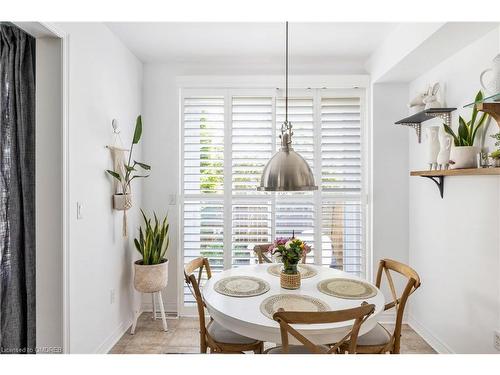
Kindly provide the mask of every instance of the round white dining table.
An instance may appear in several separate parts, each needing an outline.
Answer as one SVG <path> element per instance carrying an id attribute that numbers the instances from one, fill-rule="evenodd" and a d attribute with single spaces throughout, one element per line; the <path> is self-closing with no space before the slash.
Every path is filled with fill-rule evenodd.
<path id="1" fill-rule="evenodd" d="M 362 325 L 359 336 L 374 328 L 377 322 L 377 317 L 384 309 L 385 300 L 381 291 L 377 289 L 377 294 L 373 297 L 365 299 L 347 299 L 335 297 L 325 294 L 318 290 L 317 285 L 322 280 L 335 277 L 340 278 L 347 278 L 366 281 L 348 273 L 330 268 L 312 265 L 307 265 L 315 268 L 317 272 L 315 276 L 301 280 L 301 287 L 296 290 L 288 290 L 280 287 L 280 277 L 271 274 L 266 270 L 273 264 L 258 264 L 229 269 L 214 275 L 204 285 L 202 293 L 210 316 L 221 325 L 239 334 L 259 340 L 281 344 L 281 338 L 279 324 L 262 313 L 260 309 L 261 303 L 268 297 L 279 294 L 298 294 L 318 298 L 327 304 L 331 310 L 340 310 L 360 306 L 363 301 L 375 305 L 375 311 Z M 230 276 L 243 276 L 241 275 L 257 277 L 266 281 L 270 284 L 270 290 L 263 294 L 251 297 L 232 297 L 221 294 L 214 290 L 214 286 L 217 281 Z M 325 344 L 337 342 L 344 337 L 352 326 L 353 320 L 335 323 L 304 325 L 293 325 L 299 332 L 316 344 Z M 290 337 L 290 343 L 297 343 L 294 339 Z"/>

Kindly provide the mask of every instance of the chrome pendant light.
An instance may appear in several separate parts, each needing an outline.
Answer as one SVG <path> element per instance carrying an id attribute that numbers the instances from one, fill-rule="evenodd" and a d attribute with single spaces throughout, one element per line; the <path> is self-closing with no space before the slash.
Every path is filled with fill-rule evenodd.
<path id="1" fill-rule="evenodd" d="M 263 171 L 260 184 L 257 190 L 264 191 L 302 191 L 317 190 L 318 188 L 315 184 L 314 177 L 310 167 L 303 157 L 293 150 L 292 145 L 292 124 L 288 122 L 288 22 L 286 22 L 286 49 L 285 86 L 285 120 L 281 127 L 281 148 L 268 162 Z"/>

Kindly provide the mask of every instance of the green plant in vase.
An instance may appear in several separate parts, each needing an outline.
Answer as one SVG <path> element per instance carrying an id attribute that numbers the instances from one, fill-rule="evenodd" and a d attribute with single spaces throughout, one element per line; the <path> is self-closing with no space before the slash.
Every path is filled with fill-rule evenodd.
<path id="1" fill-rule="evenodd" d="M 139 229 L 139 238 L 134 239 L 135 246 L 142 258 L 134 262 L 134 287 L 138 292 L 145 293 L 153 293 L 153 304 L 156 298 L 159 303 L 162 316 L 163 326 L 164 331 L 168 330 L 167 324 L 162 301 L 161 292 L 168 284 L 168 266 L 169 262 L 168 258 L 169 242 L 169 224 L 166 217 L 160 221 L 155 213 L 153 219 L 146 217 L 145 213 L 141 210 L 144 221 L 144 226 Z M 136 319 L 132 327 L 131 334 L 133 334 L 135 330 L 138 315 L 136 315 Z"/>
<path id="2" fill-rule="evenodd" d="M 136 120 L 135 129 L 128 156 L 128 161 L 123 161 L 121 156 L 115 168 L 117 170 L 106 170 L 106 172 L 116 180 L 120 187 L 119 192 L 115 192 L 113 196 L 113 205 L 114 209 L 123 211 L 123 228 L 122 232 L 124 237 L 127 237 L 128 228 L 126 211 L 132 207 L 132 203 L 131 182 L 137 178 L 145 178 L 149 176 L 149 174 L 139 174 L 136 168 L 140 168 L 144 171 L 150 171 L 151 167 L 147 164 L 132 159 L 134 145 L 138 144 L 141 138 L 142 132 L 142 118 L 140 114 Z"/>
<path id="3" fill-rule="evenodd" d="M 133 149 L 134 145 L 138 144 L 141 138 L 142 134 L 142 118 L 140 114 L 136 120 L 133 138 L 130 149 L 128 157 L 128 161 L 124 165 L 124 175 L 120 171 L 106 170 L 106 172 L 117 180 L 121 186 L 122 194 L 128 194 L 130 191 L 130 186 L 132 181 L 137 178 L 145 178 L 150 175 L 141 175 L 136 173 L 137 171 L 136 167 L 140 167 L 142 169 L 146 171 L 150 171 L 151 167 L 147 164 L 132 159 Z"/>
<path id="4" fill-rule="evenodd" d="M 451 127 L 446 124 L 443 124 L 445 130 L 453 139 L 453 146 L 451 150 L 450 161 L 454 169 L 465 168 L 473 168 L 477 167 L 477 159 L 476 157 L 480 150 L 480 148 L 474 145 L 478 131 L 486 122 L 489 115 L 486 113 L 482 113 L 478 119 L 479 112 L 475 105 L 472 111 L 471 119 L 467 121 L 461 116 L 459 116 L 459 124 L 457 132 L 456 134 Z M 483 100 L 483 95 L 481 91 L 477 92 L 474 102 L 479 102 Z"/>
<path id="5" fill-rule="evenodd" d="M 496 167 L 500 167 L 500 149 L 494 150 L 496 151 L 491 152 L 489 156 L 493 159 L 495 168 Z M 497 133 L 489 136 L 492 138 L 496 140 L 495 145 L 496 147 L 500 147 L 500 132 Z"/>
<path id="6" fill-rule="evenodd" d="M 277 257 L 284 265 L 283 269 L 283 273 L 292 275 L 298 273 L 297 266 L 298 264 L 305 255 L 311 251 L 311 248 L 303 241 L 297 238 L 277 238 L 273 244 L 269 248 L 269 250 L 273 256 Z"/>
<path id="7" fill-rule="evenodd" d="M 142 255 L 142 260 L 140 264 L 145 265 L 152 265 L 159 264 L 166 261 L 166 254 L 169 244 L 169 224 L 166 216 L 160 223 L 160 221 L 154 212 L 154 226 L 151 219 L 146 217 L 145 213 L 141 210 L 145 225 L 144 228 L 139 228 L 139 238 L 134 238 L 134 243 L 137 250 Z"/>
<path id="8" fill-rule="evenodd" d="M 474 146 L 474 142 L 478 131 L 486 121 L 488 117 L 487 113 L 482 114 L 477 122 L 478 111 L 475 105 L 472 112 L 471 118 L 467 123 L 462 116 L 459 116 L 459 125 L 457 134 L 453 131 L 451 127 L 446 124 L 443 124 L 445 131 L 453 137 L 455 147 L 461 147 Z M 483 95 L 481 91 L 478 91 L 475 98 L 475 102 L 481 101 L 483 99 Z"/>

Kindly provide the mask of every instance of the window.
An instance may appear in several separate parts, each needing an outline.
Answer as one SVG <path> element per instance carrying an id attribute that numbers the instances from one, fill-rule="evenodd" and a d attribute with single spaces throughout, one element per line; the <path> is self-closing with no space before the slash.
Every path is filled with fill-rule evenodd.
<path id="1" fill-rule="evenodd" d="M 306 159 L 313 171 L 320 190 L 313 192 L 274 193 L 257 191 L 262 171 L 267 162 L 280 146 L 278 137 L 285 113 L 285 104 L 282 95 L 274 90 L 182 90 L 182 173 L 181 214 L 183 219 L 182 242 L 184 264 L 199 256 L 208 257 L 214 273 L 226 268 L 257 263 L 252 249 L 255 244 L 270 243 L 276 237 L 295 235 L 307 241 L 313 249 L 306 262 L 332 267 L 363 276 L 365 271 L 364 220 L 363 186 L 363 98 L 361 90 L 347 90 L 331 91 L 318 89 L 293 91 L 289 103 L 289 120 L 293 126 L 293 147 Z M 184 302 L 188 304 L 193 302 L 188 290 L 184 286 Z"/>

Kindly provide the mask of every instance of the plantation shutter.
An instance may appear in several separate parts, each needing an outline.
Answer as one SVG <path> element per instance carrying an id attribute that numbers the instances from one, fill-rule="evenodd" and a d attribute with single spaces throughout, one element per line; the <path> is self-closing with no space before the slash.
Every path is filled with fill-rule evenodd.
<path id="1" fill-rule="evenodd" d="M 260 193 L 256 190 L 260 183 L 260 179 L 263 169 L 273 154 L 272 109 L 273 99 L 270 97 L 232 97 L 232 189 L 234 195 L 255 195 Z"/>
<path id="2" fill-rule="evenodd" d="M 253 251 L 254 245 L 271 243 L 276 237 L 289 237 L 293 234 L 307 242 L 313 250 L 307 257 L 307 263 L 315 263 L 363 276 L 365 270 L 363 181 L 362 118 L 362 100 L 352 91 L 327 91 L 318 89 L 301 91 L 289 99 L 289 120 L 293 127 L 293 148 L 307 161 L 316 177 L 318 192 L 261 192 L 257 190 L 263 169 L 275 152 L 281 147 L 279 135 L 285 116 L 285 100 L 272 90 L 215 90 L 205 91 L 222 95 L 198 95 L 206 90 L 193 90 L 193 95 L 184 96 L 182 103 L 182 224 L 182 247 L 184 264 L 199 256 L 208 257 L 213 273 L 219 272 L 226 267 L 235 267 L 258 263 Z M 187 306 L 194 303 L 188 288 L 183 285 L 184 301 Z"/>
<path id="3" fill-rule="evenodd" d="M 223 270 L 224 254 L 224 210 L 223 203 L 218 203 L 214 201 L 205 201 L 201 200 L 195 201 L 190 201 L 186 200 L 184 204 L 184 236 L 183 240 L 184 260 L 184 264 L 188 263 L 192 260 L 200 256 L 208 258 L 212 272 L 216 273 Z M 184 289 L 185 302 L 193 303 L 194 299 L 191 293 L 185 284 Z"/>
<path id="4" fill-rule="evenodd" d="M 323 265 L 359 275 L 362 275 L 364 264 L 364 253 L 362 239 L 362 211 L 360 201 L 344 201 L 324 200 L 322 205 L 321 214 L 322 238 L 322 250 L 321 259 Z"/>
<path id="5" fill-rule="evenodd" d="M 292 138 L 293 142 L 292 147 L 297 152 L 304 158 L 312 169 L 314 169 L 314 139 L 313 98 L 289 98 L 288 103 L 288 120 L 292 125 L 293 136 Z M 281 134 L 281 127 L 285 119 L 285 101 L 282 97 L 276 100 L 276 135 Z M 278 150 L 280 146 L 280 139 L 276 136 L 276 144 Z"/>
<path id="6" fill-rule="evenodd" d="M 232 265 L 235 266 L 254 264 L 258 263 L 255 255 L 253 249 L 256 244 L 267 244 L 272 242 L 272 213 L 271 209 L 272 205 L 270 201 L 256 201 L 234 200 L 232 206 Z"/>
<path id="7" fill-rule="evenodd" d="M 184 156 L 184 195 L 197 194 L 222 194 L 224 183 L 224 159 L 223 155 L 224 147 L 224 97 L 193 97 L 184 99 L 184 122 L 183 126 Z"/>
<path id="8" fill-rule="evenodd" d="M 321 260 L 324 265 L 359 275 L 364 271 L 363 222 L 363 212 L 361 204 L 362 175 L 361 124 L 361 102 L 359 97 L 344 97 L 322 97 L 321 102 L 321 168 L 322 206 L 321 210 L 322 246 Z"/>
<path id="9" fill-rule="evenodd" d="M 313 196 L 313 192 L 295 192 L 293 193 L 276 193 L 275 226 L 276 237 L 290 237 L 293 235 L 307 242 L 312 249 L 307 258 L 307 263 L 313 263 L 315 246 L 314 239 L 314 224 L 315 210 Z M 288 121 L 292 124 L 293 138 L 292 148 L 297 152 L 307 161 L 312 170 L 314 170 L 314 134 L 313 97 L 291 97 L 288 101 Z M 281 126 L 285 120 L 285 99 L 281 98 L 276 100 L 276 133 L 280 134 Z M 276 141 L 277 148 L 281 147 L 279 137 Z"/>
<path id="10" fill-rule="evenodd" d="M 275 224 L 276 232 L 276 237 L 291 237 L 292 235 L 305 241 L 311 247 L 311 251 L 307 256 L 306 263 L 314 263 L 314 252 L 315 248 L 314 235 L 314 227 L 315 209 L 313 200 L 305 198 L 294 199 L 284 196 L 278 196 L 276 199 Z"/>
<path id="11" fill-rule="evenodd" d="M 257 191 L 263 169 L 273 154 L 273 97 L 234 96 L 232 100 L 232 205 L 232 266 L 255 264 L 257 260 L 252 248 L 257 244 L 265 244 L 272 242 L 272 205 L 269 193 Z"/>
<path id="12" fill-rule="evenodd" d="M 323 192 L 332 192 L 359 196 L 361 192 L 361 128 L 360 99 L 356 97 L 327 98 L 321 98 L 321 183 Z"/>
<path id="13" fill-rule="evenodd" d="M 183 103 L 183 146 L 184 150 L 183 167 L 183 254 L 185 264 L 200 256 L 208 258 L 212 271 L 217 272 L 223 270 L 224 258 L 224 202 L 223 198 L 224 174 L 224 96 L 207 96 L 205 97 L 185 97 Z M 184 283 L 184 301 L 189 304 L 195 302 L 188 288 Z"/>

